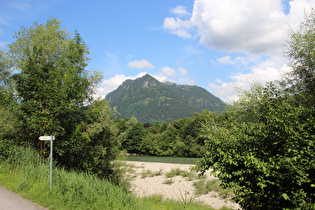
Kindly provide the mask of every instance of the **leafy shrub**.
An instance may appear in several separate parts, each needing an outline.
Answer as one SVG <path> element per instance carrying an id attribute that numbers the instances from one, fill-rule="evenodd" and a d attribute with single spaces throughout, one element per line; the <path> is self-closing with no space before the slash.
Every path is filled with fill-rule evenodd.
<path id="1" fill-rule="evenodd" d="M 251 111 L 252 107 L 255 107 L 256 112 L 255 121 L 251 120 L 246 123 L 237 123 L 227 129 L 214 124 L 207 124 L 204 129 L 206 135 L 209 139 L 206 144 L 208 151 L 196 169 L 203 172 L 211 167 L 214 169 L 213 174 L 218 176 L 224 188 L 233 188 L 237 200 L 243 208 L 277 209 L 303 207 L 314 207 L 315 197 L 315 176 L 314 172 L 315 164 L 315 151 L 314 147 L 315 141 L 315 109 L 298 106 L 290 96 L 283 95 L 276 87 L 270 84 L 270 86 L 262 90 L 261 94 L 257 96 L 259 100 L 247 104 L 247 106 L 242 106 L 241 109 Z"/>

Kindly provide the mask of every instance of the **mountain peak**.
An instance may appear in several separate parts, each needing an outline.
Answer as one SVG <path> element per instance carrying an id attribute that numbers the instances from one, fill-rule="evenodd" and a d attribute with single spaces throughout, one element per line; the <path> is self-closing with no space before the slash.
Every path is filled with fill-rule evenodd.
<path id="1" fill-rule="evenodd" d="M 115 90 L 107 95 L 105 99 L 108 100 L 111 107 L 116 107 L 117 112 L 119 112 L 121 118 L 130 118 L 133 116 L 143 123 L 149 122 L 153 125 L 156 121 L 163 122 L 193 116 L 195 112 L 200 112 L 204 110 L 215 111 L 221 113 L 225 107 L 225 105 L 221 100 L 202 88 L 197 86 L 181 85 L 170 82 L 162 83 L 149 74 L 147 74 L 142 77 L 134 80 L 130 80 L 126 81 Z"/>

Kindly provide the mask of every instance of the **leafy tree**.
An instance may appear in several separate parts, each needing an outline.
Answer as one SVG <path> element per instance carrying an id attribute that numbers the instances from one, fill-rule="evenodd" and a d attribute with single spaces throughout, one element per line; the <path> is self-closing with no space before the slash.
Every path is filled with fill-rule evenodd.
<path id="1" fill-rule="evenodd" d="M 0 160 L 5 160 L 10 152 L 14 146 L 18 144 L 18 140 L 16 136 L 19 131 L 20 124 L 16 116 L 16 102 L 14 98 L 13 89 L 11 78 L 11 66 L 9 62 L 8 56 L 6 52 L 0 49 Z"/>
<path id="2" fill-rule="evenodd" d="M 223 186 L 233 188 L 237 199 L 243 208 L 248 209 L 277 209 L 303 207 L 314 207 L 315 191 L 315 177 L 313 171 L 315 167 L 315 151 L 314 147 L 315 141 L 315 128 L 314 124 L 315 116 L 315 108 L 307 108 L 297 105 L 290 95 L 286 95 L 276 85 L 270 84 L 267 88 L 258 87 L 257 92 L 263 91 L 261 95 L 252 94 L 252 98 L 247 99 L 256 110 L 255 120 L 244 123 L 238 123 L 228 127 L 220 126 L 214 122 L 205 124 L 204 130 L 205 135 L 208 139 L 206 146 L 208 150 L 196 169 L 199 171 L 204 172 L 210 168 L 214 169 L 213 174 L 217 175 L 221 181 Z M 241 107 L 237 105 L 240 110 L 240 114 L 247 111 L 252 112 L 252 110 Z M 237 112 L 233 107 L 232 112 Z"/>
<path id="3" fill-rule="evenodd" d="M 0 50 L 0 103 L 1 107 L 7 106 L 5 107 L 7 107 L 11 105 L 16 101 L 14 101 L 13 92 L 12 81 L 10 80 L 12 71 L 11 68 L 10 62 L 7 54 L 4 50 Z"/>
<path id="4" fill-rule="evenodd" d="M 55 18 L 50 18 L 46 23 L 42 24 L 34 23 L 30 28 L 22 27 L 20 31 L 16 32 L 14 37 L 16 41 L 9 45 L 11 56 L 15 66 L 20 71 L 13 76 L 15 81 L 20 110 L 22 114 L 20 116 L 24 126 L 24 132 L 22 136 L 26 141 L 30 142 L 37 147 L 39 147 L 38 137 L 42 135 L 55 135 L 57 140 L 55 144 L 57 153 L 61 155 L 67 151 L 63 146 L 63 142 L 69 140 L 71 134 L 80 119 L 82 107 L 91 101 L 94 88 L 100 80 L 100 74 L 96 72 L 90 72 L 85 69 L 88 61 L 88 49 L 78 32 L 75 32 L 73 36 L 65 30 L 61 29 L 61 22 Z"/>
<path id="5" fill-rule="evenodd" d="M 128 152 L 131 153 L 140 153 L 141 151 L 141 143 L 146 134 L 146 130 L 142 127 L 144 126 L 139 122 L 132 127 L 128 133 L 127 141 L 126 146 Z"/>
<path id="6" fill-rule="evenodd" d="M 159 134 L 147 132 L 147 134 L 143 137 L 141 142 L 140 145 L 140 152 L 141 154 L 150 155 L 156 155 L 155 149 L 156 141 L 155 143 L 156 137 L 156 135 L 160 135 Z"/>
<path id="7" fill-rule="evenodd" d="M 298 99 L 304 104 L 310 106 L 314 106 L 315 100 L 315 32 L 314 28 L 315 24 L 315 11 L 313 8 L 310 13 L 305 15 L 305 20 L 300 26 L 299 30 L 295 31 L 291 30 L 289 34 L 288 46 L 286 56 L 290 60 L 290 65 L 293 70 L 290 74 L 289 78 L 285 84 L 286 86 L 288 81 L 290 83 L 294 93 L 297 94 Z"/>
<path id="8" fill-rule="evenodd" d="M 128 137 L 130 131 L 133 127 L 135 125 L 138 123 L 137 119 L 134 117 L 129 118 L 131 119 L 126 118 L 123 120 L 117 123 L 118 129 L 119 127 L 119 132 L 117 138 L 116 137 L 119 147 L 120 145 L 121 149 L 127 149 Z"/>
<path id="9" fill-rule="evenodd" d="M 118 152 L 118 146 L 115 138 L 117 135 L 118 130 L 116 126 L 113 122 L 113 114 L 106 100 L 96 101 L 84 110 L 84 115 L 85 119 L 79 124 L 78 124 L 69 141 L 63 141 L 63 148 L 69 148 L 66 152 L 62 154 L 62 160 L 66 161 L 62 165 L 66 165 L 70 168 L 74 168 L 78 170 L 88 171 L 102 177 L 111 177 L 113 170 L 112 162 L 115 158 Z"/>

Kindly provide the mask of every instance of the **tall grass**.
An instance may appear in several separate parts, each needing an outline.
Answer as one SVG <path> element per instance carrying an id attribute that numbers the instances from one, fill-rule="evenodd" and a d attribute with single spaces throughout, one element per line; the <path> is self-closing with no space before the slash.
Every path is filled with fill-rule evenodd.
<path id="1" fill-rule="evenodd" d="M 6 162 L 0 162 L 0 184 L 8 189 L 19 193 L 23 197 L 33 201 L 42 206 L 51 209 L 140 209 L 183 209 L 182 203 L 168 200 L 164 200 L 160 197 L 156 196 L 152 196 L 147 198 L 137 198 L 122 188 L 112 184 L 109 181 L 100 179 L 88 173 L 79 173 L 54 166 L 53 169 L 53 178 L 52 189 L 50 189 L 49 178 L 49 160 L 44 160 L 40 158 L 39 154 L 29 148 L 17 148 L 11 152 Z M 189 209 L 209 209 L 209 207 L 186 202 L 184 208 Z"/>
<path id="2" fill-rule="evenodd" d="M 11 190 L 18 192 L 23 196 L 51 209 L 145 209 L 136 204 L 136 198 L 121 188 L 118 187 L 105 180 L 100 179 L 90 174 L 67 171 L 63 168 L 54 167 L 53 172 L 53 178 L 52 189 L 50 189 L 49 180 L 49 164 L 42 160 L 36 152 L 29 148 L 18 148 L 10 154 L 5 167 L 2 167 L 2 172 L 5 168 L 10 171 L 11 175 L 17 175 L 18 177 L 15 185 L 11 185 Z"/>

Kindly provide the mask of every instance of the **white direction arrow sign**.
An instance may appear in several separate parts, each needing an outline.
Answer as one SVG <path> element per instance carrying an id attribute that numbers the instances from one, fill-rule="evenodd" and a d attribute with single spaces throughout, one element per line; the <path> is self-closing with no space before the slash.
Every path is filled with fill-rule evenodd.
<path id="1" fill-rule="evenodd" d="M 43 140 L 41 141 L 46 140 L 54 140 L 54 136 L 41 136 L 40 135 L 39 140 Z"/>

